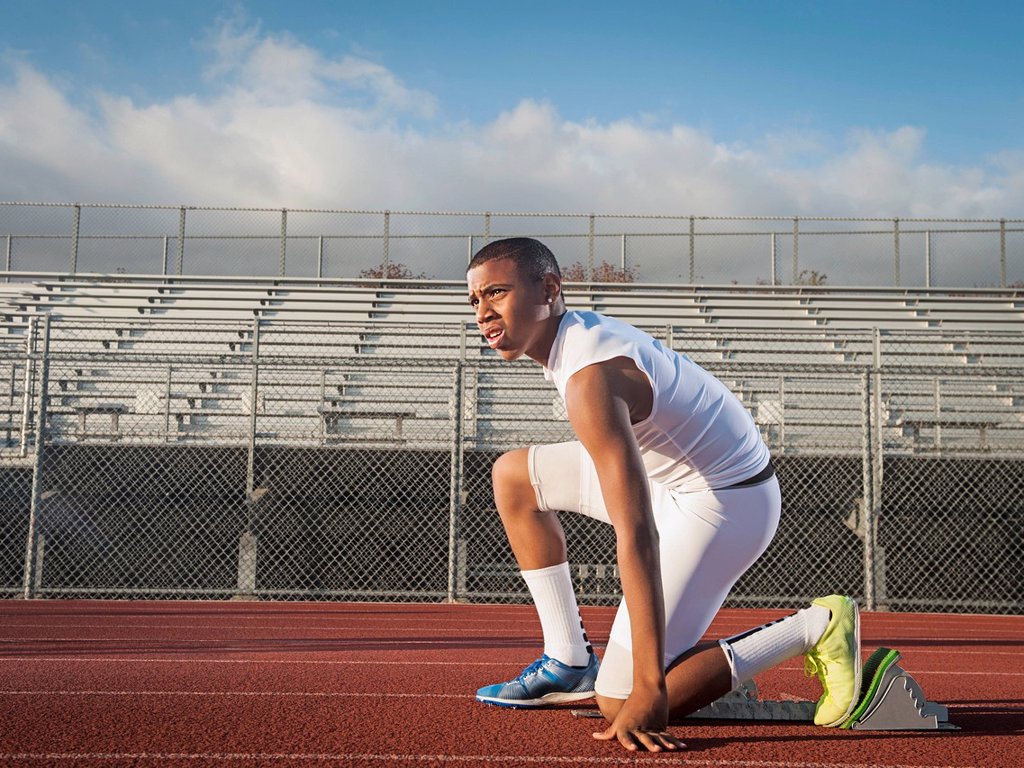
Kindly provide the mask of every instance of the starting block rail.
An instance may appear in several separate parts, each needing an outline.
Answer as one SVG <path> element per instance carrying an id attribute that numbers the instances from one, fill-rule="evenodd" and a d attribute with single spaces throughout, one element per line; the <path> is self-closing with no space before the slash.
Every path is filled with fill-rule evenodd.
<path id="1" fill-rule="evenodd" d="M 948 707 L 928 701 L 919 684 L 897 663 L 901 658 L 899 651 L 879 647 L 864 664 L 860 697 L 851 715 L 840 728 L 867 731 L 910 730 L 959 730 L 948 722 Z M 754 681 L 747 681 L 738 688 L 699 710 L 688 715 L 686 719 L 704 719 L 765 721 L 813 722 L 816 703 L 812 701 L 784 701 L 760 700 Z M 571 710 L 573 717 L 601 717 L 599 711 L 591 710 Z"/>
<path id="2" fill-rule="evenodd" d="M 795 700 L 794 701 L 760 700 L 756 684 L 752 681 L 746 681 L 737 689 L 687 716 L 688 719 L 720 719 L 737 720 L 811 722 L 814 718 L 815 702 Z"/>

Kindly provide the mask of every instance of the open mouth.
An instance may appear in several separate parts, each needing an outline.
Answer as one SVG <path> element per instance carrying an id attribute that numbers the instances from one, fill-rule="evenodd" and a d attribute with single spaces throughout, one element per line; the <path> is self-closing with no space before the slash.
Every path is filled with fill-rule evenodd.
<path id="1" fill-rule="evenodd" d="M 503 337 L 504 333 L 503 329 L 497 328 L 491 328 L 482 333 L 490 348 L 495 348 Z"/>

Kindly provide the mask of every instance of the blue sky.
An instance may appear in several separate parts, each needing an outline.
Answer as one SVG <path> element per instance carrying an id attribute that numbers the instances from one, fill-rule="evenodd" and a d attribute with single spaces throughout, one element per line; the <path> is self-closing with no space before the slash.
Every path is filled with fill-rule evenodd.
<path id="1" fill-rule="evenodd" d="M 7 0 L 0 35 L 0 161 L 6 168 L 0 198 L 300 206 L 481 209 L 772 214 L 1022 216 L 1024 209 L 1024 57 L 1019 52 L 1024 5 L 1008 2 L 531 2 L 261 2 L 68 2 Z"/>

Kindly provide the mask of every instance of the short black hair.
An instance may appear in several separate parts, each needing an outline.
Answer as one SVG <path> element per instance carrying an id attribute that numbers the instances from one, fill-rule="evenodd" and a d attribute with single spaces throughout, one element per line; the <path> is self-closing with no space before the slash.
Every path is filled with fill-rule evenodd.
<path id="1" fill-rule="evenodd" d="M 521 275 L 535 281 L 542 281 L 546 274 L 553 273 L 561 278 L 560 268 L 551 250 L 541 242 L 533 238 L 516 237 L 494 241 L 481 248 L 472 258 L 467 268 L 467 272 L 480 264 L 501 259 L 510 259 L 515 263 Z"/>

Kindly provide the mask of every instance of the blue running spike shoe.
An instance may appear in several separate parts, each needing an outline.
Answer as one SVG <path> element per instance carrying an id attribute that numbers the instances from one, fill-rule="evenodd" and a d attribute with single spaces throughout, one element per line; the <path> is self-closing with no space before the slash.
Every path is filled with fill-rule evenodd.
<path id="1" fill-rule="evenodd" d="M 483 687 L 478 690 L 476 696 L 477 701 L 499 706 L 514 708 L 532 708 L 587 699 L 594 696 L 594 687 L 599 667 L 598 657 L 592 652 L 588 664 L 580 667 L 569 666 L 545 654 L 530 665 L 517 677 L 510 681 Z"/>

